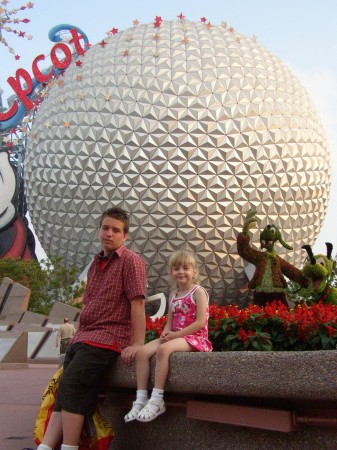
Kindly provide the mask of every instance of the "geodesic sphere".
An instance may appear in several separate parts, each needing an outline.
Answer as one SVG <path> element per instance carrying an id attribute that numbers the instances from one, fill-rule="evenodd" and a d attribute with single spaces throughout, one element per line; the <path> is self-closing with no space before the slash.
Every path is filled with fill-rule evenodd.
<path id="1" fill-rule="evenodd" d="M 259 231 L 268 223 L 274 223 L 281 228 L 284 240 L 295 248 L 287 253 L 288 260 L 299 267 L 305 255 L 301 248 L 304 243 L 313 243 L 320 229 L 326 210 L 330 184 L 330 158 L 321 122 L 306 92 L 297 79 L 281 61 L 253 39 L 224 28 L 181 20 L 162 21 L 158 29 L 152 24 L 137 26 L 105 39 L 106 44 L 93 45 L 80 60 L 82 65 L 72 64 L 50 90 L 35 119 L 26 159 L 26 181 L 28 202 L 33 225 L 47 254 L 63 256 L 68 264 L 84 268 L 98 250 L 97 229 L 100 212 L 113 205 L 120 206 L 130 212 L 131 225 L 128 246 L 144 257 L 148 267 L 149 293 L 168 292 L 167 257 L 176 249 L 187 248 L 196 252 L 199 258 L 202 284 L 210 291 L 212 301 L 220 303 L 245 303 L 247 294 L 244 262 L 236 252 L 236 238 L 248 208 L 255 207 L 258 211 L 258 227 L 253 234 L 253 241 L 257 242 Z M 277 246 L 277 252 L 284 254 L 283 247 Z"/>

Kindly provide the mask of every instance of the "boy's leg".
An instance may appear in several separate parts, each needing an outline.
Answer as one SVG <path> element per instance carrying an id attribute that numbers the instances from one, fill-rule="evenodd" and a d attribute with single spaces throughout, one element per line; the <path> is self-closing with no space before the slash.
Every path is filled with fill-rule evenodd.
<path id="1" fill-rule="evenodd" d="M 50 421 L 43 442 L 52 447 L 56 446 L 60 442 L 63 433 L 63 444 L 77 447 L 84 419 L 84 414 L 89 415 L 93 414 L 102 379 L 111 363 L 117 358 L 118 354 L 112 351 L 98 348 L 83 344 L 74 344 L 70 349 L 71 357 L 71 361 L 67 351 L 65 362 L 66 362 L 63 374 L 60 380 L 59 389 L 55 406 L 57 411 L 52 412 L 53 422 Z"/>
<path id="2" fill-rule="evenodd" d="M 55 411 L 51 414 L 47 429 L 43 438 L 42 443 L 45 444 L 51 448 L 57 447 L 55 446 L 60 443 L 62 439 L 62 424 L 61 413 L 59 412 L 55 412 Z"/>
<path id="3" fill-rule="evenodd" d="M 52 448 L 56 447 L 60 443 L 62 439 L 62 423 L 61 412 L 56 408 L 52 413 L 49 421 L 47 429 L 45 432 L 42 442 Z M 74 354 L 74 350 L 65 355 L 63 367 L 63 375 L 71 363 L 72 358 Z"/>
<path id="4" fill-rule="evenodd" d="M 63 444 L 68 445 L 78 446 L 79 441 L 81 432 L 83 427 L 84 417 L 83 415 L 76 414 L 65 411 L 62 411 L 61 415 L 62 415 L 63 440 Z"/>
<path id="5" fill-rule="evenodd" d="M 57 410 L 67 411 L 77 416 L 93 415 L 94 413 L 98 395 L 103 386 L 103 381 L 106 373 L 111 364 L 118 357 L 118 353 L 103 348 L 95 347 L 82 343 L 73 345 L 77 346 L 75 355 L 60 380 L 59 389 L 57 399 Z"/>

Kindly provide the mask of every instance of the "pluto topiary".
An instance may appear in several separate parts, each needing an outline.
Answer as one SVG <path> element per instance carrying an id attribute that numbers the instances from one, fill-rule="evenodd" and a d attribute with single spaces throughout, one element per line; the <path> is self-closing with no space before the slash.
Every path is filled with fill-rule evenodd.
<path id="1" fill-rule="evenodd" d="M 319 254 L 315 255 L 314 256 L 310 245 L 305 245 L 301 247 L 307 251 L 309 257 L 309 261 L 304 266 L 302 270 L 304 275 L 311 280 L 308 290 L 312 296 L 312 300 L 316 303 L 320 301 L 327 304 L 329 303 L 333 304 L 337 304 L 337 288 L 332 285 L 332 279 L 335 267 L 335 261 L 331 258 L 333 246 L 330 242 L 326 242 L 327 251 L 327 255 Z"/>

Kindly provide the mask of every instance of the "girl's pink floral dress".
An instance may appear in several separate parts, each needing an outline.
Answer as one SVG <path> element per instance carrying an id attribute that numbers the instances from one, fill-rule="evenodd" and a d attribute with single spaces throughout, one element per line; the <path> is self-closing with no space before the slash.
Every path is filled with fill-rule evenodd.
<path id="1" fill-rule="evenodd" d="M 183 297 L 176 297 L 176 293 L 171 300 L 171 309 L 173 313 L 173 331 L 178 331 L 185 328 L 196 320 L 197 312 L 197 307 L 192 294 L 198 289 L 204 289 L 200 286 L 196 285 Z M 207 309 L 205 326 L 193 334 L 184 336 L 183 337 L 187 342 L 197 350 L 203 352 L 208 352 L 212 351 L 212 345 L 208 338 L 208 329 L 209 307 L 207 303 Z M 207 301 L 208 299 L 208 293 L 207 295 Z"/>

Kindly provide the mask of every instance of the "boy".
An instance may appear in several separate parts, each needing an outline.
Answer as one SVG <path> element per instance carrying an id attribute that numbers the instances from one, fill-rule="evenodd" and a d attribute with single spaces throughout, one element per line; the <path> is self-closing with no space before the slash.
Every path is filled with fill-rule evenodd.
<path id="1" fill-rule="evenodd" d="M 104 212 L 101 217 L 99 229 L 99 237 L 103 250 L 95 258 L 88 271 L 87 284 L 83 300 L 83 308 L 80 316 L 79 327 L 66 352 L 63 374 L 60 381 L 55 407 L 50 419 L 43 441 L 37 450 L 51 450 L 63 439 L 61 450 L 78 450 L 78 443 L 85 415 L 92 415 L 94 412 L 101 381 L 109 366 L 120 354 L 124 363 L 128 365 L 133 361 L 138 349 L 144 344 L 145 332 L 145 314 L 146 272 L 145 265 L 139 256 L 124 246 L 129 231 L 129 221 L 127 213 L 121 209 L 115 207 Z"/>

